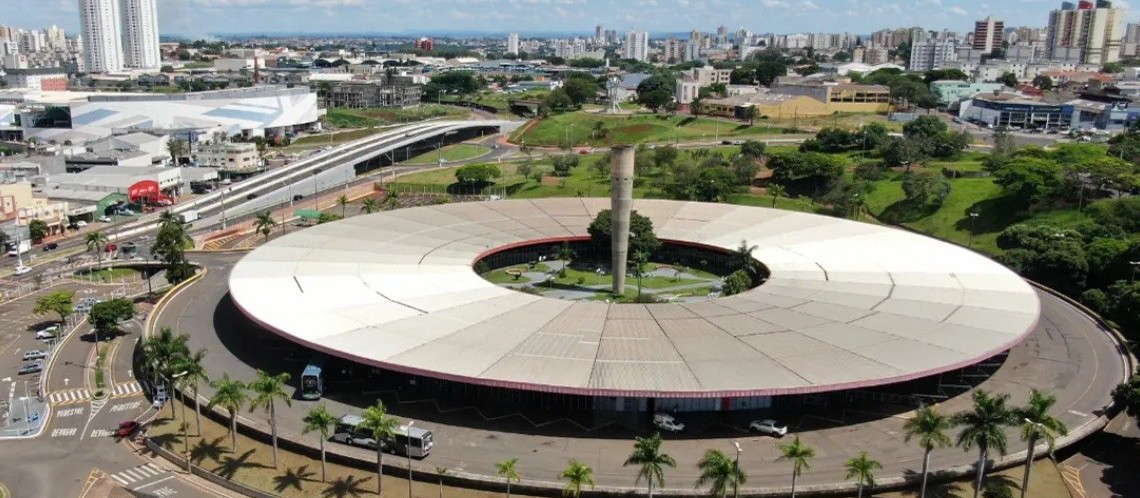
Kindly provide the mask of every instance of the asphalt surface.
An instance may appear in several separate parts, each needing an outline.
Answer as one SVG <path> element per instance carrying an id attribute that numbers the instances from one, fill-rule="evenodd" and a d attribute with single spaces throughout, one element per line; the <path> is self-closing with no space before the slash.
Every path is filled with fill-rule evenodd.
<path id="1" fill-rule="evenodd" d="M 596 436 L 557 422 L 538 428 L 515 416 L 489 421 L 477 411 L 450 406 L 440 411 L 429 399 L 405 403 L 385 394 L 391 412 L 402 420 L 415 419 L 417 426 L 433 429 L 436 445 L 431 457 L 414 465 L 430 470 L 436 466 L 492 475 L 494 462 L 520 456 L 525 477 L 552 481 L 571 457 L 593 466 L 598 485 L 633 485 L 635 470 L 621 467 L 635 432 L 619 432 Z M 1013 403 L 1024 403 L 1032 387 L 1053 391 L 1059 397 L 1055 414 L 1072 429 L 1095 418 L 1110 401 L 1110 390 L 1123 376 L 1123 363 L 1114 343 L 1089 319 L 1053 296 L 1042 294 L 1042 317 L 1039 325 L 1024 343 L 1014 348 L 1000 370 L 978 387 L 1011 395 Z M 252 379 L 254 367 L 272 369 L 284 366 L 296 379 L 307 355 L 274 336 L 255 333 L 227 298 L 227 274 L 241 254 L 198 254 L 194 257 L 210 269 L 206 277 L 175 297 L 157 316 L 157 323 L 191 335 L 191 348 L 205 347 L 209 352 L 206 359 L 208 372 L 228 372 L 232 378 Z M 922 453 L 917 446 L 903 442 L 902 417 L 885 417 L 866 422 L 799 432 L 805 442 L 817 448 L 811 471 L 800 479 L 804 483 L 844 482 L 844 461 L 863 449 L 884 463 L 881 478 L 920 470 Z M 772 464 L 778 456 L 774 440 L 718 427 L 705 434 L 693 433 L 667 438 L 666 450 L 678 460 L 678 469 L 669 471 L 670 486 L 684 486 L 695 481 L 694 463 L 708 447 L 732 451 L 734 441 L 742 444 L 741 462 L 750 474 L 750 486 L 783 485 L 788 469 Z M 301 419 L 314 403 L 294 400 L 292 407 L 279 407 L 279 427 L 284 437 L 310 442 L 311 436 L 301 437 Z M 939 468 L 973 463 L 976 454 L 955 448 L 935 452 L 933 466 Z M 960 395 L 942 403 L 940 409 L 948 413 L 969 408 L 969 395 Z M 334 414 L 359 413 L 360 407 L 324 399 Z M 371 458 L 372 452 L 330 444 L 330 450 Z M 1011 453 L 1024 450 L 1014 429 L 1009 433 Z M 818 422 L 806 419 L 790 422 L 793 428 Z M 263 420 L 242 414 L 248 424 L 264 424 Z"/>

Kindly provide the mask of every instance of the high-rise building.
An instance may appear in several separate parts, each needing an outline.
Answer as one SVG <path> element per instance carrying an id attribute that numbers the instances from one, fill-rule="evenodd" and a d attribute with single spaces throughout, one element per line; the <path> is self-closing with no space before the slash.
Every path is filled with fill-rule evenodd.
<path id="1" fill-rule="evenodd" d="M 912 42 L 912 46 L 908 69 L 912 71 L 929 71 L 935 69 L 941 69 L 946 62 L 956 60 L 956 43 L 952 40 L 931 37 L 926 39 Z"/>
<path id="2" fill-rule="evenodd" d="M 512 54 L 518 55 L 519 51 L 519 37 L 517 33 L 512 33 L 508 35 L 507 49 L 507 53 Z"/>
<path id="3" fill-rule="evenodd" d="M 56 25 L 53 25 L 48 28 L 45 31 L 49 48 L 53 50 L 66 50 L 67 43 L 66 38 L 66 34 L 64 30 Z"/>
<path id="4" fill-rule="evenodd" d="M 972 48 L 987 53 L 991 52 L 995 49 L 1002 48 L 1004 32 L 1004 22 L 990 16 L 983 20 L 975 21 L 975 28 L 973 33 Z"/>
<path id="5" fill-rule="evenodd" d="M 122 0 L 120 9 L 122 17 L 121 21 L 123 58 L 124 65 L 131 68 L 150 69 L 158 69 L 161 65 L 161 55 L 160 51 L 156 0 Z"/>
<path id="6" fill-rule="evenodd" d="M 1123 25 L 1126 13 L 1125 9 L 1113 7 L 1112 1 L 1100 0 L 1095 3 L 1088 1 L 1081 1 L 1077 6 L 1070 2 L 1063 2 L 1061 8 L 1050 12 L 1046 36 L 1046 57 L 1050 59 L 1093 64 L 1101 64 L 1118 61 L 1120 57 L 1121 42 L 1123 35 Z"/>
<path id="7" fill-rule="evenodd" d="M 83 40 L 85 67 L 88 72 L 97 73 L 121 72 L 123 65 L 123 58 L 119 6 L 118 0 L 79 0 L 79 8 L 81 32 Z"/>
<path id="8" fill-rule="evenodd" d="M 603 26 L 599 24 L 600 25 L 596 25 L 595 30 L 594 42 L 597 44 L 602 44 L 606 43 L 604 33 Z"/>
<path id="9" fill-rule="evenodd" d="M 647 61 L 649 52 L 648 47 L 649 32 L 632 30 L 627 33 L 626 39 L 625 52 L 625 58 L 639 61 Z"/>
<path id="10" fill-rule="evenodd" d="M 728 43 L 728 28 L 722 25 L 717 28 L 716 35 L 716 45 L 724 45 Z"/>

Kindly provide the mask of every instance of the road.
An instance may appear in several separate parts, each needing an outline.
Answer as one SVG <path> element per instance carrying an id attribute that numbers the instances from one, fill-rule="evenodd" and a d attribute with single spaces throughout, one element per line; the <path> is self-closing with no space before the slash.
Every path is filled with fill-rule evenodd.
<path id="1" fill-rule="evenodd" d="M 431 403 L 403 403 L 387 394 L 381 394 L 393 414 L 434 430 L 436 447 L 430 459 L 416 466 L 441 466 L 487 474 L 501 459 L 524 456 L 529 476 L 556 476 L 570 456 L 593 466 L 598 485 L 630 485 L 634 470 L 621 467 L 634 432 L 609 433 L 597 438 L 560 424 L 540 429 L 513 418 L 497 422 L 482 420 L 478 410 L 436 410 Z M 1109 402 L 1109 391 L 1122 378 L 1124 367 L 1113 343 L 1092 321 L 1056 298 L 1042 293 L 1042 322 L 1026 341 L 1014 349 L 999 371 L 979 387 L 1012 395 L 1012 403 L 1024 403 L 1032 386 L 1058 394 L 1056 416 L 1073 428 L 1093 419 Z M 227 273 L 242 254 L 218 254 L 195 255 L 210 271 L 204 279 L 173 299 L 156 318 L 160 324 L 191 335 L 191 348 L 207 348 L 206 368 L 211 372 L 227 372 L 234 378 L 251 379 L 255 368 L 287 371 L 296 378 L 308 354 L 246 322 L 227 299 Z M 866 450 L 884 463 L 881 478 L 919 470 L 922 451 L 902 439 L 902 418 L 888 417 L 867 422 L 799 433 L 818 452 L 810 473 L 803 476 L 803 483 L 843 482 L 845 461 L 859 450 Z M 668 437 L 667 449 L 680 463 L 670 474 L 672 483 L 687 483 L 696 479 L 693 464 L 708 447 L 730 448 L 739 441 L 745 450 L 741 458 L 755 486 L 781 483 L 786 469 L 771 464 L 777 457 L 774 440 L 713 428 L 711 434 L 686 434 L 684 438 Z M 294 400 L 292 407 L 278 407 L 282 436 L 302 440 L 300 420 L 313 403 Z M 950 449 L 937 452 L 934 464 L 939 467 L 972 463 L 975 454 Z M 949 412 L 965 410 L 971 402 L 965 394 L 942 403 L 939 409 Z M 359 406 L 325 399 L 335 415 L 360 412 Z M 329 450 L 371 458 L 370 452 L 332 444 Z M 1015 431 L 1009 431 L 1011 452 L 1023 451 Z M 248 423 L 262 424 L 244 413 L 240 416 Z"/>

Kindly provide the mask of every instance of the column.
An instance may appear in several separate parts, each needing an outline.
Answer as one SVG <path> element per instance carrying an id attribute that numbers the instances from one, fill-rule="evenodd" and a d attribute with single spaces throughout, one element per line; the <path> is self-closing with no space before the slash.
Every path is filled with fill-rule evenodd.
<path id="1" fill-rule="evenodd" d="M 612 291 L 615 295 L 624 293 L 626 270 L 629 253 L 630 222 L 632 203 L 635 150 L 632 146 L 614 146 L 611 153 L 611 266 L 614 278 Z"/>

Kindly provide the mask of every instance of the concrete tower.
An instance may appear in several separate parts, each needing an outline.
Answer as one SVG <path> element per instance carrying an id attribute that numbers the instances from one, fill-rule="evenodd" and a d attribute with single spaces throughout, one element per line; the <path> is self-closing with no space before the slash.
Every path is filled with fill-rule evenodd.
<path id="1" fill-rule="evenodd" d="M 630 146 L 614 146 L 611 152 L 611 266 L 614 278 L 612 292 L 616 295 L 624 294 L 626 271 L 629 253 L 630 223 L 633 199 L 633 185 L 635 154 L 635 149 Z"/>

